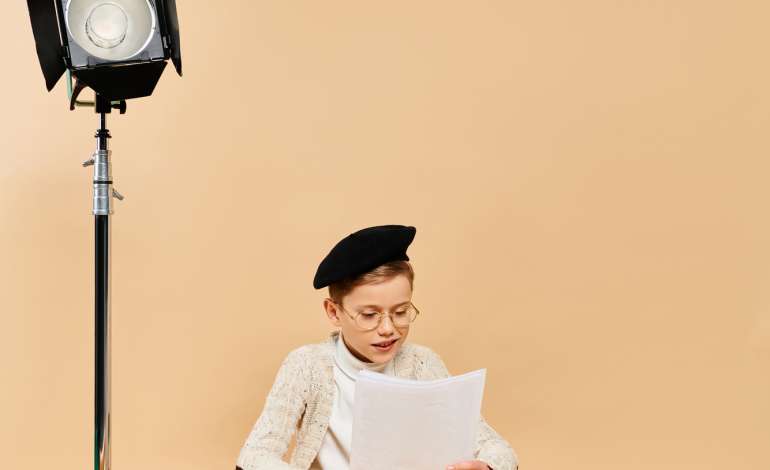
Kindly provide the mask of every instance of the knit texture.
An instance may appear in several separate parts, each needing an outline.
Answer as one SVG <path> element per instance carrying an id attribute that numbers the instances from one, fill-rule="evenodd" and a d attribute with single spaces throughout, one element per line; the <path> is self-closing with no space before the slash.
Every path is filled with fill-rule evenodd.
<path id="1" fill-rule="evenodd" d="M 267 396 L 263 410 L 245 441 L 237 460 L 237 466 L 244 470 L 308 470 L 319 451 L 328 426 L 335 391 L 333 369 L 333 359 L 335 340 L 339 333 L 335 331 L 326 341 L 302 346 L 290 352 L 282 362 L 270 391 Z M 393 358 L 396 376 L 416 380 L 431 380 L 449 377 L 449 373 L 440 356 L 426 346 L 405 342 Z M 474 456 L 496 470 L 516 470 L 519 466 L 517 456 L 509 444 L 481 416 Z M 296 430 L 297 442 L 288 464 L 282 459 Z"/>

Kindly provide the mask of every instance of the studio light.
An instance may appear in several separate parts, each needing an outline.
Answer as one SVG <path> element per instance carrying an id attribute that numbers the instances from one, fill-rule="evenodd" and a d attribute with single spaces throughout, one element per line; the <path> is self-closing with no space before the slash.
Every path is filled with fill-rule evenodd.
<path id="1" fill-rule="evenodd" d="M 113 187 L 113 177 L 108 142 L 111 136 L 106 126 L 106 116 L 113 109 L 119 109 L 121 114 L 126 113 L 126 99 L 150 96 L 170 59 L 181 76 L 181 58 L 178 23 L 175 0 L 27 0 L 38 57 L 48 91 L 52 89 L 66 72 L 70 110 L 80 106 L 92 106 L 100 117 L 100 125 L 96 132 L 96 150 L 83 166 L 92 166 L 95 263 L 94 306 L 95 350 L 94 401 L 95 420 L 94 445 L 94 470 L 111 470 L 111 218 L 114 211 L 113 199 L 124 199 Z M 78 101 L 78 95 L 88 87 L 96 93 L 93 101 Z"/>
<path id="2" fill-rule="evenodd" d="M 142 97 L 151 95 L 170 58 L 180 76 L 182 71 L 179 31 L 175 0 L 27 0 L 38 56 L 48 91 L 52 89 L 67 69 L 83 87 L 87 86 L 103 97 L 113 101 Z"/>

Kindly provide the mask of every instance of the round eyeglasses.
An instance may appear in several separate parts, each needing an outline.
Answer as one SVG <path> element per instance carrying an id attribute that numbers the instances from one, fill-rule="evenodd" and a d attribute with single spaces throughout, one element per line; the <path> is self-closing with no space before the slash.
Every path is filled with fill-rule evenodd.
<path id="1" fill-rule="evenodd" d="M 358 312 L 354 315 L 349 314 L 340 304 L 334 303 L 353 320 L 359 328 L 365 331 L 370 331 L 378 328 L 384 318 L 385 312 L 370 311 Z M 388 313 L 394 326 L 399 327 L 407 327 L 414 321 L 419 314 L 419 310 L 410 302 L 409 304 L 399 307 L 396 311 Z"/>

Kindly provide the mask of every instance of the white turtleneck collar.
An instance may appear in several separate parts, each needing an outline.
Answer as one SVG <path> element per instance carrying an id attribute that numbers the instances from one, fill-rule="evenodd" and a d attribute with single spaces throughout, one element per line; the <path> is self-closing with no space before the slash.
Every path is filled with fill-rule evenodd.
<path id="1" fill-rule="evenodd" d="M 381 364 L 365 362 L 360 360 L 353 355 L 345 344 L 342 338 L 342 331 L 340 330 L 336 339 L 335 358 L 335 362 L 338 368 L 349 378 L 355 382 L 358 372 L 364 369 L 389 375 L 394 375 L 393 366 L 393 359 L 385 363 Z"/>

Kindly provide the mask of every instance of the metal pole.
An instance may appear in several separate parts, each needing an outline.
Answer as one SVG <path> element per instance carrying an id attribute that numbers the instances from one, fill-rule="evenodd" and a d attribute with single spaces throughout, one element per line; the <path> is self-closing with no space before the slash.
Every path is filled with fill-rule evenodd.
<path id="1" fill-rule="evenodd" d="M 111 241 L 110 216 L 113 212 L 112 205 L 113 192 L 110 157 L 111 152 L 108 148 L 108 140 L 111 136 L 106 128 L 106 113 L 100 112 L 100 128 L 96 131 L 97 147 L 92 160 L 85 163 L 94 165 L 93 190 L 93 212 L 95 219 L 95 427 L 94 470 L 110 470 L 111 466 L 110 458 L 111 454 L 110 440 L 111 436 L 111 290 L 110 267 Z"/>

